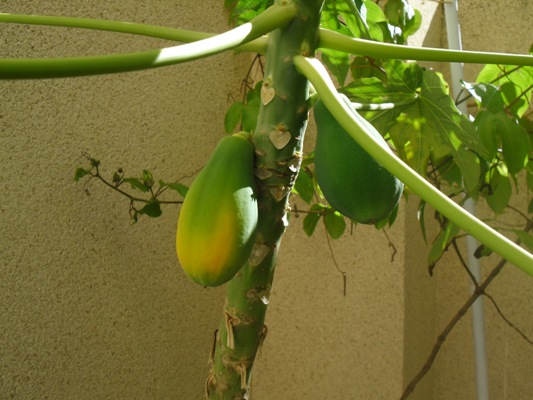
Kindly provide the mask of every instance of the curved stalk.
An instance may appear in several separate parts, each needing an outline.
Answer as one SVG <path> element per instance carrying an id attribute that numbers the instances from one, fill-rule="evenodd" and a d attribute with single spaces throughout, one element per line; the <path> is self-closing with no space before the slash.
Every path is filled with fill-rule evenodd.
<path id="1" fill-rule="evenodd" d="M 286 5 L 274 5 L 249 22 L 224 33 L 188 44 L 143 52 L 118 55 L 111 55 L 84 57 L 32 59 L 0 59 L 0 79 L 35 79 L 82 76 L 133 71 L 167 66 L 202 58 L 236 48 L 262 36 L 278 28 L 285 26 L 296 14 L 296 6 L 292 4 Z"/>
<path id="2" fill-rule="evenodd" d="M 388 170 L 395 175 L 424 200 L 455 224 L 518 267 L 533 276 L 533 255 L 529 253 L 463 209 L 434 187 L 401 160 L 384 149 L 367 131 L 374 128 L 366 120 L 350 109 L 346 103 L 339 97 L 337 91 L 324 66 L 316 59 L 312 59 L 301 56 L 295 56 L 294 62 L 299 71 L 307 77 L 314 87 L 326 106 L 339 122 L 347 131 L 362 147 Z"/>
<path id="3" fill-rule="evenodd" d="M 217 35 L 212 33 L 192 31 L 146 24 L 85 18 L 54 16 L 29 15 L 0 13 L 0 23 L 9 23 L 18 24 L 76 28 L 137 35 L 175 41 L 185 43 L 193 42 L 209 38 Z M 263 54 L 266 50 L 266 37 L 262 37 L 238 47 L 239 50 L 245 51 L 249 51 Z"/>
<path id="4" fill-rule="evenodd" d="M 320 29 L 318 48 L 325 48 L 352 54 L 368 56 L 387 59 L 402 59 L 422 61 L 453 62 L 487 64 L 500 64 L 526 66 L 533 66 L 533 56 L 513 54 L 484 52 L 430 48 L 422 48 L 378 42 L 350 37 L 336 32 L 325 29 Z"/>

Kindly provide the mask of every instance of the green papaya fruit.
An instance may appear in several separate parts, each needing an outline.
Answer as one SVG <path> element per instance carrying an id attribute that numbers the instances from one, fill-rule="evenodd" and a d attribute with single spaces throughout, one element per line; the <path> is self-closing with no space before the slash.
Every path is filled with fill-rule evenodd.
<path id="1" fill-rule="evenodd" d="M 391 213 L 397 205 L 402 194 L 404 185 L 363 149 L 345 130 L 337 121 L 320 99 L 314 106 L 314 116 L 317 128 L 317 134 L 315 150 L 315 176 L 324 196 L 332 207 L 346 216 L 359 223 L 366 224 L 374 224 L 388 218 Z M 384 139 L 373 129 L 374 135 L 378 141 L 390 151 Z M 349 102 L 347 98 L 343 96 L 344 101 Z"/>
<path id="2" fill-rule="evenodd" d="M 176 240 L 177 255 L 183 269 L 190 278 L 204 286 L 218 286 L 230 280 L 241 268 L 251 253 L 258 219 L 258 212 L 253 171 L 254 148 L 248 134 L 241 133 L 225 137 L 219 142 L 207 163 L 192 183 L 182 205 L 178 221 Z"/>

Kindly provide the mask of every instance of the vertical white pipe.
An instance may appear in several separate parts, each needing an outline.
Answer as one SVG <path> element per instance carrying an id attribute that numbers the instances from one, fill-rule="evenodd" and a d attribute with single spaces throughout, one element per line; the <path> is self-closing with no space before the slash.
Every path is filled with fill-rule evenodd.
<path id="1" fill-rule="evenodd" d="M 488 377 L 488 367 L 486 351 L 484 313 L 482 297 L 479 297 L 472 307 L 473 335 L 476 365 L 477 400 L 489 400 Z M 462 46 L 459 21 L 458 16 L 458 0 L 444 0 L 444 6 L 448 43 L 450 49 L 462 50 Z M 479 283 L 481 279 L 479 260 L 473 256 L 479 244 L 475 238 L 468 235 L 466 241 L 468 257 L 467 260 L 469 269 Z M 463 65 L 460 63 L 451 63 L 452 93 L 456 96 L 461 92 L 461 82 L 463 79 Z M 470 198 L 464 202 L 464 209 L 475 215 L 475 201 Z M 458 107 L 461 112 L 467 113 L 466 103 L 461 103 Z M 471 288 L 475 288 L 474 283 Z"/>

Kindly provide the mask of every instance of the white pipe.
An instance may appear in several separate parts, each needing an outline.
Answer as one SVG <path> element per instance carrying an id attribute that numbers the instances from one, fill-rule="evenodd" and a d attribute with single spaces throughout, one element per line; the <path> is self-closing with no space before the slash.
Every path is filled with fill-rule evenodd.
<path id="1" fill-rule="evenodd" d="M 473 335 L 476 365 L 476 373 L 477 395 L 477 400 L 489 400 L 488 377 L 488 367 L 486 350 L 485 329 L 483 304 L 482 297 L 479 297 L 473 305 L 472 310 Z M 444 0 L 444 6 L 448 43 L 450 49 L 462 50 L 460 27 L 458 16 L 458 0 Z M 467 235 L 467 252 L 468 256 L 467 260 L 469 270 L 479 283 L 481 279 L 479 260 L 473 256 L 479 244 L 475 238 Z M 460 63 L 451 63 L 452 93 L 456 96 L 461 92 L 461 81 L 464 79 L 463 74 L 463 65 Z M 464 209 L 474 215 L 476 210 L 474 199 L 468 198 L 463 205 Z M 466 114 L 467 110 L 466 103 L 462 102 L 458 107 L 460 111 Z M 472 282 L 472 289 L 476 288 Z"/>

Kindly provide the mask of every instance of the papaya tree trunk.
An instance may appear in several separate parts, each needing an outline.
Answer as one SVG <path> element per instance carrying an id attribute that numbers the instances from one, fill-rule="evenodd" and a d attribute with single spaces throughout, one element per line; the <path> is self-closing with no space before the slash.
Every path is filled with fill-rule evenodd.
<path id="1" fill-rule="evenodd" d="M 256 155 L 255 168 L 259 213 L 259 222 L 256 240 L 251 256 L 243 268 L 228 284 L 222 319 L 216 337 L 211 361 L 212 365 L 206 384 L 207 398 L 227 400 L 248 399 L 252 367 L 258 350 L 267 334 L 264 320 L 272 289 L 276 261 L 281 239 L 288 224 L 289 195 L 300 168 L 303 142 L 308 116 L 307 100 L 309 89 L 308 80 L 296 71 L 292 61 L 295 55 L 313 56 L 318 40 L 318 30 L 323 0 L 293 0 L 299 8 L 298 16 L 285 27 L 270 33 L 266 58 L 266 66 L 261 95 L 262 102 L 254 135 L 254 142 Z M 291 0 L 279 0 L 279 4 L 287 4 Z"/>

